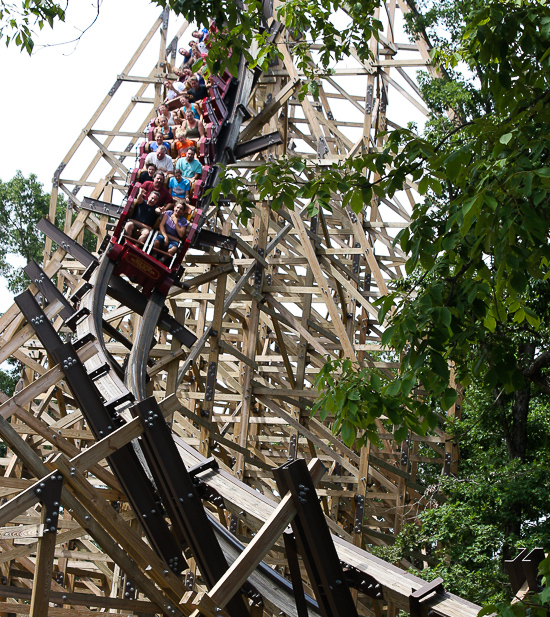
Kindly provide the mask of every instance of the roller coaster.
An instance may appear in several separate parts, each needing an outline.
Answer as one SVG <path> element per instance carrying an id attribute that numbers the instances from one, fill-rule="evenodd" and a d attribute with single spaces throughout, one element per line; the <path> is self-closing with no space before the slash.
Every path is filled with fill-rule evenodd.
<path id="1" fill-rule="evenodd" d="M 260 202 L 248 227 L 237 222 L 228 196 L 214 207 L 206 191 L 218 182 L 221 164 L 244 176 L 262 160 L 302 150 L 314 168 L 380 145 L 390 86 L 416 109 L 424 107 L 404 68 L 428 66 L 427 41 L 398 42 L 396 10 L 407 12 L 406 2 L 387 5 L 388 35 L 378 40 L 374 60 L 326 77 L 317 99 L 297 97 L 302 77 L 291 61 L 292 37 L 268 13 L 266 17 L 285 59 L 264 75 L 240 61 L 238 77 L 217 80 L 204 104 L 210 128 L 202 144 L 203 174 L 192 196 L 197 209 L 188 235 L 168 264 L 149 245 L 139 246 L 123 237 L 122 229 L 136 195 L 135 174 L 126 165 L 152 114 L 135 131 L 124 126 L 136 104 L 162 102 L 162 79 L 170 74 L 185 23 L 167 45 L 169 12 L 165 10 L 140 47 L 142 52 L 159 33 L 161 59 L 148 77 L 131 77 L 128 65 L 53 178 L 52 212 L 60 189 L 68 195 L 72 214 L 62 231 L 45 219 L 38 225 L 46 237 L 44 265 L 29 263 L 25 270 L 33 283 L 0 318 L 0 357 L 19 361 L 23 375 L 14 395 L 0 404 L 0 435 L 8 449 L 4 458 L 0 515 L 0 615 L 81 616 L 105 612 L 124 615 L 344 617 L 393 615 L 401 609 L 412 616 L 474 617 L 480 608 L 446 591 L 441 578 L 429 583 L 367 552 L 368 546 L 390 544 L 394 533 L 445 496 L 422 485 L 421 465 L 438 465 L 447 474 L 456 466 L 457 452 L 440 428 L 424 441 L 412 435 L 398 448 L 381 422 L 382 452 L 351 450 L 309 413 L 313 379 L 326 357 L 352 357 L 390 371 L 396 366 L 380 356 L 380 329 L 371 300 L 387 291 L 387 281 L 399 275 L 405 259 L 391 244 L 392 230 L 408 224 L 407 210 L 398 199 L 375 199 L 359 217 L 335 203 L 333 214 L 307 218 L 304 204 L 276 213 Z M 123 82 L 142 84 L 113 130 L 99 130 L 94 125 Z M 80 181 L 62 177 L 74 151 L 88 138 L 98 150 Z M 347 76 L 364 79 L 366 96 L 341 86 Z M 344 110 L 339 121 L 332 100 L 358 112 L 359 120 Z M 98 238 L 94 253 L 83 246 L 84 232 Z M 93 181 L 91 170 L 100 162 L 108 171 Z M 405 566 L 429 561 L 429 555 L 415 554 Z M 131 143 L 121 152 L 113 141 L 129 137 Z M 347 130 L 362 132 L 355 143 Z M 154 99 L 145 99 L 148 87 L 155 90 Z M 450 413 L 460 413 L 460 400 Z"/>

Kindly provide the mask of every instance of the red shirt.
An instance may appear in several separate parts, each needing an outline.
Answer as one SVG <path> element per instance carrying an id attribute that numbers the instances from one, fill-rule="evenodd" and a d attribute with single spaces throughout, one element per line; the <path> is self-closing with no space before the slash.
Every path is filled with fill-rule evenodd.
<path id="1" fill-rule="evenodd" d="M 163 207 L 165 205 L 173 201 L 171 194 L 163 185 L 158 190 L 160 194 L 160 198 L 157 206 Z M 154 190 L 156 190 L 152 181 L 146 181 L 141 186 L 144 192 L 144 200 L 147 201 L 149 194 Z"/>

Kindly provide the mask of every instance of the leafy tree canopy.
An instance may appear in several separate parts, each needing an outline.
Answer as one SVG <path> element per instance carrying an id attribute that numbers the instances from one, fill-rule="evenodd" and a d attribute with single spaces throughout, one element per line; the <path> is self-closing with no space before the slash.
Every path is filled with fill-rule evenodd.
<path id="1" fill-rule="evenodd" d="M 43 258 L 44 239 L 43 235 L 36 227 L 36 223 L 43 217 L 48 215 L 50 203 L 50 195 L 44 192 L 42 184 L 38 182 L 37 178 L 33 173 L 26 179 L 19 170 L 12 179 L 6 182 L 0 181 L 0 225 L 4 231 L 3 241 L 0 245 L 0 275 L 7 279 L 9 290 L 14 293 L 20 292 L 27 286 L 29 282 L 22 268 L 14 266 L 12 262 L 14 257 L 19 257 L 25 259 L 25 264 L 32 260 L 41 263 Z M 64 203 L 61 198 L 58 203 L 58 209 L 57 219 L 62 219 L 64 215 Z"/>
<path id="2" fill-rule="evenodd" d="M 337 423 L 347 443 L 374 436 L 374 421 L 383 414 L 391 418 L 398 429 L 397 438 L 404 438 L 408 427 L 424 433 L 436 424 L 435 412 L 447 410 L 457 397 L 450 385 L 449 361 L 455 364 L 458 378 L 465 386 L 475 377 L 488 387 L 509 394 L 537 387 L 549 389 L 544 370 L 550 357 L 543 344 L 537 345 L 544 309 L 533 295 L 545 289 L 550 253 L 548 242 L 550 219 L 548 206 L 550 185 L 549 148 L 550 7 L 535 0 L 452 4 L 455 13 L 461 6 L 459 39 L 434 51 L 434 58 L 446 63 L 452 75 L 459 61 L 469 67 L 478 82 L 424 79 L 423 86 L 433 111 L 432 121 L 424 138 L 408 130 L 396 130 L 388 136 L 383 153 L 370 153 L 309 175 L 305 160 L 284 159 L 256 168 L 252 178 L 262 199 L 271 199 L 274 209 L 283 205 L 292 208 L 297 199 L 307 199 L 311 213 L 330 208 L 331 196 L 341 194 L 343 204 L 360 213 L 373 196 L 391 196 L 403 188 L 406 177 L 415 182 L 424 200 L 414 206 L 411 226 L 399 235 L 397 241 L 410 258 L 406 267 L 410 279 L 400 283 L 380 303 L 379 321 L 385 325 L 383 341 L 402 355 L 398 378 L 390 381 L 384 374 L 364 370 L 355 386 L 350 387 L 358 368 L 346 362 L 341 379 L 334 380 L 334 364 L 319 376 L 318 386 L 328 394 L 317 405 L 318 410 L 338 400 Z M 251 207 L 249 187 L 242 179 L 225 178 L 218 190 L 236 193 L 246 218 Z M 455 110 L 452 121 L 437 113 L 450 106 Z M 477 351 L 477 362 L 468 363 L 473 345 Z M 538 281 L 541 285 L 531 293 L 530 282 Z M 417 387 L 428 394 L 421 399 L 416 395 Z M 427 17 L 420 26 L 427 27 Z"/>
<path id="3" fill-rule="evenodd" d="M 406 177 L 416 183 L 423 198 L 413 208 L 411 225 L 396 240 L 411 257 L 406 266 L 408 279 L 396 282 L 390 294 L 379 301 L 379 321 L 385 325 L 383 340 L 401 361 L 396 378 L 343 360 L 327 364 L 316 380 L 322 394 L 313 409 L 325 419 L 333 419 L 333 428 L 349 445 L 378 440 L 375 421 L 383 416 L 395 425 L 394 438 L 402 441 L 411 429 L 428 433 L 457 399 L 448 368 L 454 364 L 458 381 L 465 387 L 464 418 L 447 428 L 461 448 L 458 476 L 440 481 L 440 470 L 421 464 L 419 471 L 423 485 L 440 485 L 448 497 L 445 503 L 430 509 L 404 530 L 384 556 L 396 561 L 425 551 L 427 564 L 415 562 L 427 580 L 443 575 L 448 589 L 477 602 L 492 602 L 487 611 L 510 617 L 545 613 L 550 599 L 548 560 L 543 563 L 543 592 L 510 608 L 511 591 L 501 560 L 514 557 L 519 547 L 549 546 L 550 532 L 548 413 L 550 346 L 549 280 L 550 186 L 550 110 L 550 6 L 537 0 L 448 2 L 419 4 L 407 24 L 412 34 L 425 31 L 434 42 L 433 60 L 445 69 L 442 79 L 419 74 L 420 87 L 432 113 L 422 137 L 404 129 L 388 134 L 384 152 L 370 153 L 314 173 L 298 158 L 274 161 L 256 169 L 251 178 L 261 199 L 270 199 L 274 208 L 293 206 L 297 199 L 308 202 L 310 215 L 333 206 L 335 193 L 358 214 L 375 197 L 391 196 L 403 188 Z M 226 175 L 218 191 L 235 193 L 245 219 L 253 206 L 249 183 Z"/>
<path id="4" fill-rule="evenodd" d="M 41 30 L 46 23 L 53 28 L 55 21 L 65 21 L 65 8 L 52 0 L 23 0 L 16 2 L 0 1 L 0 39 L 4 38 L 6 45 L 12 43 L 31 54 L 34 46 L 35 28 Z"/>

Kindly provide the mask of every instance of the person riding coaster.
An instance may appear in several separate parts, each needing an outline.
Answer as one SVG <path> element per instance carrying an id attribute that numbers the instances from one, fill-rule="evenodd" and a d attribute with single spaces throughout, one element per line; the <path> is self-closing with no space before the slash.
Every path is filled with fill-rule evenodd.
<path id="1" fill-rule="evenodd" d="M 167 252 L 171 257 L 175 254 L 180 243 L 185 237 L 189 223 L 184 215 L 185 205 L 181 203 L 175 203 L 173 211 L 166 211 L 163 216 L 160 225 L 159 232 L 153 245 L 153 249 L 159 249 Z"/>
<path id="2" fill-rule="evenodd" d="M 144 243 L 162 211 L 162 208 L 156 206 L 160 199 L 160 193 L 154 190 L 149 193 L 146 201 L 141 192 L 136 202 L 131 217 L 126 223 L 124 229 L 124 234 L 130 238 L 136 238 L 140 243 Z"/>

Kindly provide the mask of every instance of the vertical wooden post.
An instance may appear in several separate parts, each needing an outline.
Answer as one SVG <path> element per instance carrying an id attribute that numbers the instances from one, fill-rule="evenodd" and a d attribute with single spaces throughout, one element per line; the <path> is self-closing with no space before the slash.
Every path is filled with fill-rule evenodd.
<path id="1" fill-rule="evenodd" d="M 43 536 L 39 538 L 30 607 L 30 617 L 45 617 L 48 613 L 49 600 L 52 581 L 52 572 L 56 541 L 57 523 L 59 515 L 59 508 L 61 495 L 62 477 L 54 475 L 50 477 L 45 485 L 36 489 L 36 493 L 40 493 L 40 498 L 42 503 L 41 522 L 43 530 Z"/>
<path id="2" fill-rule="evenodd" d="M 243 448 L 247 447 L 250 412 L 252 407 L 253 395 L 252 390 L 253 368 L 247 364 L 242 363 L 242 392 L 241 421 L 239 425 L 238 444 Z M 248 358 L 254 359 L 256 355 L 256 350 L 260 312 L 258 301 L 253 297 L 244 340 L 243 352 Z M 265 251 L 271 206 L 265 202 L 260 205 L 260 214 L 255 215 L 254 227 L 256 235 L 255 249 L 261 254 Z M 244 471 L 245 463 L 243 454 L 238 452 L 235 470 L 238 478 L 244 481 Z M 254 285 L 257 290 L 261 291 L 264 279 L 264 268 L 258 263 Z"/>

